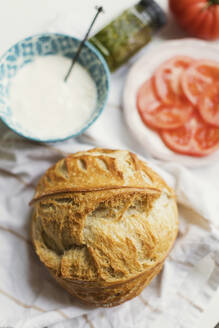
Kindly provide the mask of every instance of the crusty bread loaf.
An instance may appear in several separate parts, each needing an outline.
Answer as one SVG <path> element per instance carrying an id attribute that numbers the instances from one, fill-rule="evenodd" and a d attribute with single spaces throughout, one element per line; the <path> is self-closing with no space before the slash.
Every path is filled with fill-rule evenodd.
<path id="1" fill-rule="evenodd" d="M 157 174 L 135 155 L 127 151 L 96 149 L 73 154 L 62 160 L 48 170 L 39 182 L 32 202 L 34 209 L 32 224 L 32 238 L 38 256 L 58 282 L 71 293 L 87 303 L 99 306 L 114 306 L 134 297 L 139 294 L 142 290 L 161 269 L 164 261 L 172 246 L 178 232 L 177 209 L 174 193 Z"/>

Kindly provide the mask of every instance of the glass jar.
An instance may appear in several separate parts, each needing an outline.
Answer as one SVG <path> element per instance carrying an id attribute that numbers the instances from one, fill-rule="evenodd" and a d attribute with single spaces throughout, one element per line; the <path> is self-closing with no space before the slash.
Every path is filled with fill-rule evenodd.
<path id="1" fill-rule="evenodd" d="M 105 59 L 111 71 L 115 70 L 127 61 L 133 55 L 150 41 L 154 33 L 166 23 L 166 16 L 164 12 L 156 2 L 152 0 L 141 0 L 139 3 L 126 10 L 119 16 L 91 38 L 89 40 L 101 53 Z"/>

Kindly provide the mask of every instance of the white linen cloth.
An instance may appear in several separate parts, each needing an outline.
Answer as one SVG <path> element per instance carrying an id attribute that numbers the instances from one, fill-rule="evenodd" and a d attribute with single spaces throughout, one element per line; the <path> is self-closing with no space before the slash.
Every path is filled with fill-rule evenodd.
<path id="1" fill-rule="evenodd" d="M 218 197 L 219 175 L 219 164 L 196 170 L 188 170 L 176 163 L 162 163 L 149 159 L 153 166 L 176 191 L 179 207 L 180 230 L 176 243 L 161 272 L 143 292 L 140 296 L 117 307 L 109 309 L 95 309 L 82 305 L 58 285 L 40 262 L 33 250 L 30 238 L 30 225 L 31 209 L 28 204 L 32 197 L 37 180 L 50 165 L 69 153 L 98 146 L 127 149 L 134 151 L 148 159 L 148 155 L 145 150 L 136 143 L 126 128 L 120 103 L 124 78 L 129 64 L 112 76 L 109 101 L 102 115 L 97 121 L 83 136 L 60 143 L 52 144 L 39 144 L 30 142 L 11 133 L 1 122 L 0 127 L 0 240 L 0 327 L 29 328 L 38 328 L 42 327 L 61 328 L 77 327 L 96 328 L 102 327 L 107 328 L 156 328 L 160 327 L 177 328 L 188 328 L 195 327 L 201 314 L 206 308 L 219 286 L 219 206 Z M 64 24 L 64 17 L 61 17 L 62 25 L 57 18 L 49 30 L 64 32 L 73 31 L 72 26 Z M 69 18 L 66 22 L 73 22 Z"/>
<path id="2" fill-rule="evenodd" d="M 1 246 L 0 251 L 0 327 L 4 326 L 24 328 L 47 327 L 55 323 L 54 327 L 116 327 L 153 327 L 185 328 L 195 327 L 195 323 L 215 292 L 219 284 L 219 229 L 218 219 L 219 207 L 217 190 L 210 184 L 203 182 L 186 169 L 175 163 L 159 164 L 158 172 L 162 174 L 168 183 L 175 188 L 178 199 L 180 219 L 180 232 L 176 244 L 166 262 L 162 273 L 144 290 L 140 296 L 120 306 L 110 309 L 92 309 L 80 304 L 57 284 L 42 265 L 34 253 L 30 240 L 30 226 L 31 208 L 27 205 L 33 194 L 33 187 L 42 173 L 52 164 L 68 153 L 91 147 L 91 143 L 96 145 L 117 148 L 127 148 L 140 152 L 137 146 L 132 148 L 124 123 L 122 113 L 118 108 L 107 106 L 104 113 L 86 135 L 59 144 L 47 145 L 38 144 L 27 141 L 6 130 L 0 141 L 0 188 L 1 192 L 0 241 Z M 90 141 L 90 145 L 82 143 L 85 138 Z"/>

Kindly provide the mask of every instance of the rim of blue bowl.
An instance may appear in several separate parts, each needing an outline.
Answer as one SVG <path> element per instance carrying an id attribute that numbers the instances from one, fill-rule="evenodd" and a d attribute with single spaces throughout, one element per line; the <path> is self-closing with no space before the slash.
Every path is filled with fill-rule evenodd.
<path id="1" fill-rule="evenodd" d="M 45 143 L 59 142 L 67 140 L 71 138 L 74 138 L 81 135 L 82 134 L 97 120 L 103 111 L 104 108 L 108 99 L 110 83 L 110 72 L 107 64 L 104 58 L 98 50 L 88 41 L 85 42 L 86 47 L 90 49 L 93 52 L 103 65 L 106 75 L 107 91 L 105 99 L 103 103 L 98 112 L 91 121 L 87 122 L 89 123 L 83 127 L 79 132 L 75 133 L 63 138 L 49 139 L 42 140 L 42 139 L 34 137 L 24 135 L 22 132 L 18 131 L 12 127 L 10 125 L 4 117 L 0 116 L 0 118 L 8 128 L 18 135 L 22 137 L 36 142 Z M 31 38 L 43 36 L 53 36 L 51 35 L 68 37 L 70 38 L 77 41 L 81 41 L 80 39 L 67 34 L 59 33 L 38 33 L 40 34 L 36 34 L 32 35 L 20 40 L 7 49 L 0 58 L 0 63 L 12 47 L 21 42 Z"/>

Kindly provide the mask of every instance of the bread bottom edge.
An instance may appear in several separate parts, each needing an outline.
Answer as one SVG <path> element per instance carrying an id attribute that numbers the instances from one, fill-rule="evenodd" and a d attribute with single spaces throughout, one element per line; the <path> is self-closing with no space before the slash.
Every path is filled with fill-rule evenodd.
<path id="1" fill-rule="evenodd" d="M 59 277 L 57 277 L 53 271 L 49 270 L 50 273 L 61 286 L 68 292 L 77 299 L 84 304 L 96 307 L 112 307 L 117 306 L 139 295 L 142 291 L 161 270 L 163 266 L 164 261 L 151 268 L 151 271 L 147 272 L 143 275 L 139 276 L 132 280 L 124 283 L 118 286 L 114 286 L 111 288 L 97 288 L 92 290 L 88 290 L 82 286 L 77 286 L 73 285 L 70 281 L 65 280 Z"/>

